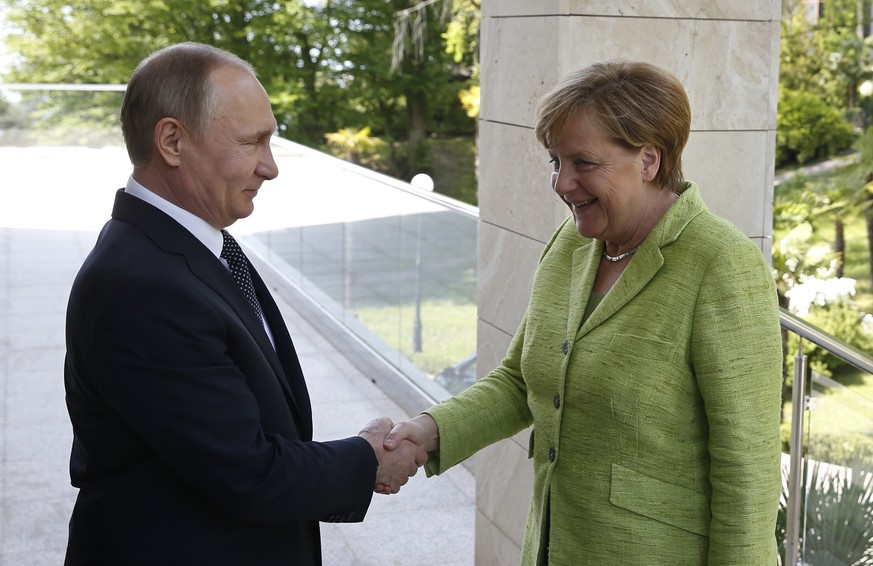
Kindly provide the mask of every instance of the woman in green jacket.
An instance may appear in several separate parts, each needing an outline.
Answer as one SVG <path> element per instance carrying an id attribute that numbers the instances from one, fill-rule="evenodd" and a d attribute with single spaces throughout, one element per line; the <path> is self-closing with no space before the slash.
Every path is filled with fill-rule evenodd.
<path id="1" fill-rule="evenodd" d="M 534 425 L 529 447 L 536 475 L 522 553 L 523 565 L 773 565 L 776 561 L 775 521 L 781 487 L 779 426 L 781 382 L 781 350 L 778 310 L 773 278 L 760 250 L 737 228 L 707 211 L 696 185 L 681 176 L 681 155 L 690 131 L 690 109 L 684 87 L 671 74 L 645 63 L 610 62 L 579 69 L 540 101 L 535 132 L 550 158 L 552 187 L 573 213 L 547 244 L 536 273 L 528 308 L 502 364 L 461 394 L 396 427 L 385 441 L 388 448 L 407 437 L 429 451 L 428 474 L 439 474 L 484 447 Z"/>

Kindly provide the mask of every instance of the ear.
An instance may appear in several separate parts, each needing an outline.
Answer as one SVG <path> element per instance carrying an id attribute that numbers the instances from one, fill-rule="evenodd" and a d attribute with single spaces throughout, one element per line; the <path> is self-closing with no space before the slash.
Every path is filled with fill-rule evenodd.
<path id="1" fill-rule="evenodd" d="M 644 182 L 650 182 L 654 180 L 660 168 L 661 150 L 658 148 L 650 144 L 646 144 L 641 148 L 640 153 L 642 164 L 642 177 Z"/>
<path id="2" fill-rule="evenodd" d="M 157 155 L 168 165 L 174 167 L 179 165 L 181 161 L 181 153 L 184 135 L 184 130 L 180 122 L 174 118 L 163 118 L 156 125 L 154 131 L 154 142 Z"/>

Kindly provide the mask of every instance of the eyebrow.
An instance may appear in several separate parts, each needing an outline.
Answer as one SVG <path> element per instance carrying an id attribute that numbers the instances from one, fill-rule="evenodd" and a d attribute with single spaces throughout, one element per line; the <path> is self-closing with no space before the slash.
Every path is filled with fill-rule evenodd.
<path id="1" fill-rule="evenodd" d="M 266 137 L 271 137 L 278 130 L 278 126 L 270 130 L 265 129 L 258 131 L 254 132 L 247 138 L 254 140 L 260 140 Z"/>
<path id="2" fill-rule="evenodd" d="M 594 162 L 598 158 L 592 152 L 584 150 L 580 151 L 577 150 L 566 155 L 564 157 L 569 160 L 582 159 L 582 160 Z M 553 148 L 549 148 L 549 155 L 557 155 L 557 152 Z"/>

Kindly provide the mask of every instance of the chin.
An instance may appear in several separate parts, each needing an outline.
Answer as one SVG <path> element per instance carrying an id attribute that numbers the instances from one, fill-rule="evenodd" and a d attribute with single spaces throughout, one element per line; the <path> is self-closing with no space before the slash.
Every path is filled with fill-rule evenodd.
<path id="1" fill-rule="evenodd" d="M 254 204 L 250 199 L 248 202 L 241 206 L 239 210 L 234 211 L 237 219 L 247 218 L 249 216 L 254 212 Z"/>
<path id="2" fill-rule="evenodd" d="M 576 220 L 575 223 L 576 231 L 582 236 L 588 238 L 593 238 L 596 236 L 588 228 L 587 226 L 583 224 Z"/>

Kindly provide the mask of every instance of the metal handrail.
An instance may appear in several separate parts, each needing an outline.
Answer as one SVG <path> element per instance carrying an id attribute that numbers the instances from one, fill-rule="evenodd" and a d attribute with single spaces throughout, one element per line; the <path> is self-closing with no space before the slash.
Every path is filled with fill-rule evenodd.
<path id="1" fill-rule="evenodd" d="M 831 335 L 804 321 L 783 308 L 780 308 L 780 322 L 782 326 L 807 340 L 814 343 L 834 355 L 860 369 L 869 373 L 873 374 L 873 360 L 863 352 L 843 343 L 838 339 Z"/>
<path id="2" fill-rule="evenodd" d="M 785 566 L 797 566 L 800 552 L 801 500 L 804 463 L 802 446 L 804 413 L 806 406 L 806 390 L 808 375 L 807 357 L 803 352 L 803 341 L 807 340 L 861 370 L 873 374 L 873 359 L 861 352 L 841 342 L 836 338 L 795 316 L 783 308 L 780 308 L 780 323 L 782 327 L 797 334 L 799 338 L 798 350 L 795 356 L 794 377 L 792 392 L 792 416 L 790 438 L 788 490 L 786 514 Z"/>
<path id="3" fill-rule="evenodd" d="M 382 184 L 398 191 L 412 194 L 416 197 L 433 203 L 442 208 L 452 210 L 470 218 L 479 218 L 479 208 L 457 200 L 431 191 L 418 188 L 409 183 L 329 155 L 323 152 L 274 135 L 270 142 L 279 147 L 287 148 L 313 159 L 321 159 L 329 161 L 331 167 L 347 170 L 354 174 Z"/>

